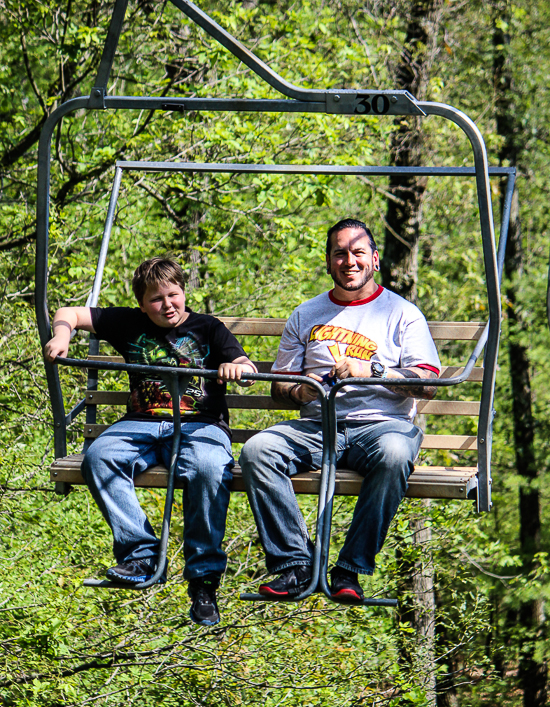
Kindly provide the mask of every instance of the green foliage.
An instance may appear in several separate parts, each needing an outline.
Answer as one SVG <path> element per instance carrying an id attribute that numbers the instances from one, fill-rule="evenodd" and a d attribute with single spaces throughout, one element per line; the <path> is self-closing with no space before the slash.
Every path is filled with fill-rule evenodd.
<path id="1" fill-rule="evenodd" d="M 181 505 L 175 506 L 168 584 L 142 594 L 97 592 L 81 587 L 83 577 L 98 575 L 112 563 L 109 531 L 85 489 L 73 490 L 67 498 L 54 495 L 46 470 L 53 457 L 50 411 L 33 310 L 37 138 L 44 120 L 62 101 L 90 92 L 114 3 L 0 2 L 1 297 L 0 438 L 0 699 L 8 706 L 109 705 L 339 705 L 425 705 L 428 680 L 421 668 L 424 651 L 410 623 L 389 611 L 337 607 L 316 596 L 300 605 L 252 605 L 239 601 L 239 593 L 257 585 L 264 571 L 261 549 L 246 499 L 239 493 L 232 498 L 227 537 L 229 565 L 221 590 L 222 625 L 210 629 L 196 628 L 187 617 L 188 599 L 182 578 Z M 132 303 L 128 280 L 138 261 L 167 250 L 180 259 L 194 285 L 188 300 L 196 310 L 228 315 L 287 316 L 298 303 L 328 288 L 323 262 L 326 226 L 344 214 L 367 218 L 382 245 L 387 194 L 383 179 L 182 173 L 158 175 L 134 172 L 124 176 L 100 304 Z M 531 634 L 514 620 L 523 600 L 548 597 L 547 530 L 530 572 L 524 573 L 519 555 L 517 499 L 521 482 L 515 470 L 507 353 L 503 347 L 498 382 L 494 448 L 494 513 L 476 517 L 470 504 L 404 502 L 366 591 L 387 596 L 403 591 L 398 582 L 402 567 L 432 563 L 436 580 L 436 669 L 441 693 L 451 690 L 459 705 L 520 705 L 515 673 L 522 651 L 534 643 L 539 660 L 549 657 L 546 637 Z M 301 115 L 83 111 L 66 116 L 52 143 L 49 311 L 62 304 L 84 304 L 91 286 L 116 159 L 303 164 L 387 164 L 391 120 L 317 114 Z M 309 87 L 393 87 L 392 72 L 401 54 L 409 4 L 403 0 L 385 4 L 303 2 L 207 2 L 201 6 L 290 82 Z M 549 387 L 545 364 L 548 341 L 544 304 L 547 251 L 548 10 L 542 2 L 514 4 L 511 22 L 517 105 L 527 139 L 520 183 L 522 223 L 526 255 L 519 305 L 532 321 L 527 331 L 503 331 L 504 342 L 514 337 L 529 347 L 532 365 L 540 485 L 546 510 Z M 276 93 L 169 4 L 131 3 L 108 91 L 113 95 L 276 97 Z M 424 209 L 419 268 L 419 303 L 429 319 L 483 320 L 487 317 L 474 185 L 471 179 L 430 178 Z M 495 7 L 490 3 L 444 3 L 427 98 L 454 104 L 479 121 L 494 165 L 501 144 L 493 123 L 491 30 Z M 425 122 L 425 151 L 436 165 L 471 164 L 469 146 L 453 127 L 433 118 Z M 67 411 L 78 402 L 84 373 L 64 369 L 62 379 Z M 339 498 L 334 518 L 334 548 L 341 544 L 354 501 Z M 162 492 L 141 492 L 142 503 L 156 528 L 164 506 Z M 249 337 L 244 343 L 253 358 L 273 357 L 276 344 Z M 475 434 L 475 419 L 465 418 L 454 423 L 429 421 L 448 433 Z M 412 543 L 411 523 L 423 518 L 428 532 L 424 543 Z M 441 353 L 447 364 L 462 362 L 465 351 L 450 347 Z M 271 423 L 270 414 L 239 413 L 260 428 Z M 456 458 L 444 451 L 424 461 L 451 465 Z M 309 524 L 316 514 L 315 499 L 301 500 Z M 69 435 L 70 450 L 80 450 L 79 424 Z M 75 356 L 85 356 L 85 341 L 77 337 L 72 344 Z M 455 393 L 468 399 L 472 390 Z"/>

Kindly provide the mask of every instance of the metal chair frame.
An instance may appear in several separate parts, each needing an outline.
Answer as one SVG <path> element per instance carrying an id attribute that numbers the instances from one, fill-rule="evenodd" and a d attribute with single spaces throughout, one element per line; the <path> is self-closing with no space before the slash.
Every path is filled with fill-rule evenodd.
<path id="1" fill-rule="evenodd" d="M 466 380 L 484 347 L 484 368 L 478 429 L 478 478 L 477 511 L 488 511 L 491 507 L 491 458 L 493 404 L 501 319 L 500 286 L 516 172 L 514 168 L 489 168 L 484 140 L 476 125 L 467 115 L 447 104 L 419 101 L 406 91 L 338 90 L 303 89 L 288 83 L 189 0 L 171 0 L 174 5 L 286 98 L 274 99 L 172 98 L 107 96 L 107 85 L 129 0 L 116 0 L 97 76 L 90 95 L 72 99 L 58 107 L 45 122 L 39 142 L 37 199 L 36 312 L 42 347 L 51 338 L 47 300 L 51 142 L 54 131 L 65 115 L 80 110 L 236 111 L 322 113 L 352 115 L 436 115 L 455 123 L 467 136 L 472 147 L 474 167 L 389 167 L 302 165 L 214 164 L 159 162 L 117 162 L 113 187 L 92 290 L 86 305 L 97 305 L 123 170 L 299 174 L 379 175 L 402 174 L 425 176 L 474 176 L 476 181 L 488 302 L 489 320 L 462 374 L 445 379 L 430 380 L 428 385 L 440 387 L 456 385 Z M 311 585 L 295 601 L 309 596 L 319 586 L 330 599 L 327 570 L 335 476 L 336 392 L 348 383 L 340 381 L 327 393 L 320 384 L 316 385 L 321 404 L 324 445 Z M 168 370 L 160 367 L 58 358 L 57 363 L 89 369 L 89 388 L 97 384 L 97 370 L 136 370 L 163 375 L 174 400 L 179 399 L 185 378 L 194 375 L 214 378 L 217 372 L 191 369 Z M 82 400 L 66 415 L 57 365 L 44 362 L 54 418 L 54 445 L 56 458 L 67 456 L 66 428 L 86 406 Z M 135 587 L 143 590 L 160 579 L 165 563 L 174 486 L 175 461 L 179 446 L 181 419 L 174 405 L 174 438 L 157 571 L 151 580 Z M 489 180 L 490 175 L 507 178 L 497 255 Z M 273 374 L 249 374 L 245 378 L 268 381 L 289 381 L 290 377 Z M 393 599 L 364 599 L 362 605 L 396 605 Z M 129 587 L 115 583 L 87 580 L 93 586 Z M 403 379 L 391 385 L 418 386 L 418 380 Z M 374 385 L 373 379 L 354 379 L 353 385 Z M 89 354 L 97 354 L 99 341 L 92 339 Z M 292 375 L 292 382 L 315 383 L 310 379 Z M 244 594 L 242 599 L 269 600 L 260 595 Z M 89 407 L 86 418 L 96 412 Z"/>

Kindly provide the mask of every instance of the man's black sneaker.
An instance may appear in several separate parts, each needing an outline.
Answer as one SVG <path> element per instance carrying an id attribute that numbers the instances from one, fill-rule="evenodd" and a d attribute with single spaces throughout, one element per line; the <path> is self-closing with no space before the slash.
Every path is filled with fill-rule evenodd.
<path id="1" fill-rule="evenodd" d="M 311 566 L 295 566 L 287 568 L 281 572 L 277 578 L 268 583 L 260 585 L 259 589 L 259 593 L 265 596 L 282 597 L 290 597 L 299 595 L 307 588 L 311 581 L 312 571 Z"/>
<path id="2" fill-rule="evenodd" d="M 339 601 L 361 601 L 364 597 L 364 593 L 358 581 L 357 574 L 341 567 L 335 566 L 331 571 L 331 597 Z"/>
<path id="3" fill-rule="evenodd" d="M 192 604 L 189 614 L 192 621 L 200 625 L 211 626 L 218 624 L 220 620 L 220 616 L 216 599 L 216 591 L 219 585 L 219 575 L 209 575 L 189 580 L 188 593 L 192 600 Z"/>
<path id="4" fill-rule="evenodd" d="M 121 563 L 115 567 L 108 569 L 106 573 L 107 578 L 112 581 L 130 584 L 137 584 L 147 581 L 152 578 L 155 572 L 155 564 L 147 560 L 141 560 L 137 559 Z M 164 576 L 158 581 L 162 583 L 166 581 L 166 577 Z"/>

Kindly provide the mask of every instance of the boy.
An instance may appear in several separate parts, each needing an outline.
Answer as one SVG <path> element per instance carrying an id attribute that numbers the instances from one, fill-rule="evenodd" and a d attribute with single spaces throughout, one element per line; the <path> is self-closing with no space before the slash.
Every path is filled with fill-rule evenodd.
<path id="1" fill-rule="evenodd" d="M 242 373 L 258 372 L 236 339 L 221 322 L 213 317 L 193 312 L 185 306 L 184 277 L 181 267 L 172 260 L 157 257 L 141 264 L 135 272 L 131 286 L 140 308 L 63 307 L 56 312 L 52 323 L 53 337 L 44 348 L 46 359 L 54 363 L 56 356 L 67 357 L 72 329 L 84 329 L 109 342 L 127 363 L 218 369 L 218 380 L 193 378 L 181 400 L 182 432 L 176 476 L 183 481 L 185 579 L 189 580 L 189 594 L 192 600 L 190 615 L 194 622 L 204 625 L 215 625 L 220 621 L 215 592 L 226 565 L 226 556 L 222 548 L 234 461 L 232 457 L 225 390 L 225 381 L 235 381 L 241 385 L 251 385 L 254 381 L 241 381 Z M 130 394 L 126 415 L 96 439 L 86 451 L 82 466 L 82 474 L 94 498 L 113 533 L 113 551 L 118 564 L 105 573 L 110 580 L 131 584 L 147 581 L 155 571 L 159 543 L 137 499 L 132 478 L 159 462 L 169 466 L 173 430 L 171 398 L 162 381 L 146 374 L 130 373 Z"/>

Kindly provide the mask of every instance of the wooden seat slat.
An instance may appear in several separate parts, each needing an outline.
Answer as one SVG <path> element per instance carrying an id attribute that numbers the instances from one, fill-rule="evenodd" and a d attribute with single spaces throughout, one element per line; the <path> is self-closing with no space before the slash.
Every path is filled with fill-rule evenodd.
<path id="1" fill-rule="evenodd" d="M 436 340 L 476 341 L 481 337 L 486 325 L 484 322 L 427 322 L 433 339 Z"/>
<path id="2" fill-rule="evenodd" d="M 236 335 L 281 336 L 287 319 L 264 319 L 224 317 L 218 318 Z M 427 322 L 434 340 L 468 340 L 475 341 L 479 339 L 485 326 L 484 322 Z"/>
<path id="3" fill-rule="evenodd" d="M 238 336 L 248 335 L 267 336 L 281 336 L 287 319 L 264 319 L 246 318 L 218 317 L 232 333 Z"/>
<path id="4" fill-rule="evenodd" d="M 473 451 L 477 450 L 477 437 L 473 436 L 451 435 L 425 435 L 421 448 L 423 449 L 442 450 Z M 256 434 L 262 431 L 261 429 L 241 429 L 237 428 L 232 430 L 232 439 L 233 443 L 243 443 L 247 441 Z M 87 439 L 95 439 L 102 433 L 109 428 L 109 425 L 101 424 L 86 424 L 84 430 L 84 437 Z"/>
<path id="5" fill-rule="evenodd" d="M 429 401 L 423 400 L 417 400 L 417 413 L 436 415 L 454 415 L 479 416 L 480 403 L 473 401 L 462 401 L 446 400 L 448 401 L 434 400 Z"/>
<path id="6" fill-rule="evenodd" d="M 263 336 L 281 336 L 287 319 L 266 319 L 244 318 L 218 317 L 236 336 L 250 335 Z M 485 326 L 484 322 L 433 322 L 427 322 L 434 340 L 475 341 L 480 338 Z"/>
<path id="7" fill-rule="evenodd" d="M 418 466 L 409 479 L 408 497 L 452 498 L 463 499 L 477 486 L 477 467 L 438 467 Z M 50 477 L 53 482 L 64 482 L 74 485 L 85 485 L 80 470 L 83 454 L 77 454 L 55 461 L 51 466 Z M 362 482 L 362 476 L 350 470 L 337 470 L 335 493 L 339 495 L 357 495 Z M 136 487 L 151 488 L 165 488 L 167 484 L 167 472 L 164 466 L 154 466 L 138 476 L 135 481 Z M 294 489 L 297 494 L 315 494 L 319 492 L 320 470 L 295 475 L 292 479 Z M 233 471 L 232 491 L 245 491 L 240 468 L 236 466 Z M 176 481 L 176 488 L 182 488 L 184 483 Z"/>
<path id="8" fill-rule="evenodd" d="M 479 415 L 479 403 L 474 401 L 435 400 L 429 401 L 417 400 L 418 412 L 425 414 L 448 415 Z M 242 395 L 228 394 L 226 397 L 228 409 L 286 410 L 299 410 L 298 406 L 291 403 L 276 402 L 269 395 Z M 86 405 L 126 405 L 129 393 L 128 391 L 100 391 L 86 390 Z"/>

